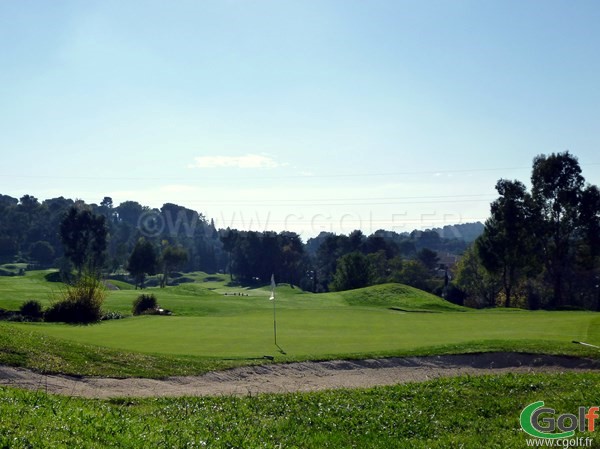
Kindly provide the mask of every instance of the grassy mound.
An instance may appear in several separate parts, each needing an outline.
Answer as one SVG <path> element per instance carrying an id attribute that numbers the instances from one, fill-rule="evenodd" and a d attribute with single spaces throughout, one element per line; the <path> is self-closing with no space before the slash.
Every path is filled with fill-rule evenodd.
<path id="1" fill-rule="evenodd" d="M 421 290 L 406 285 L 398 284 L 384 284 L 339 293 L 346 302 L 348 304 L 352 306 L 370 306 L 391 308 L 405 311 L 426 312 L 466 311 L 467 309 L 449 302 L 441 298 Z"/>

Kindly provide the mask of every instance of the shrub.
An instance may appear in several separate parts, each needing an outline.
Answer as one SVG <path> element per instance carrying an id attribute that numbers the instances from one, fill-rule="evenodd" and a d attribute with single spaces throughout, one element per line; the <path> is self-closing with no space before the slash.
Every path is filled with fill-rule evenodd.
<path id="1" fill-rule="evenodd" d="M 191 278 L 185 276 L 181 276 L 183 277 L 176 278 L 172 280 L 172 285 L 174 286 L 179 285 L 185 283 L 191 283 L 195 282 L 195 280 Z"/>
<path id="2" fill-rule="evenodd" d="M 31 319 L 38 320 L 43 317 L 43 311 L 42 306 L 40 302 L 36 300 L 28 300 L 20 306 L 19 313 L 24 316 Z"/>
<path id="3" fill-rule="evenodd" d="M 98 322 L 102 317 L 102 312 L 101 307 L 106 295 L 106 291 L 100 280 L 95 275 L 85 274 L 73 285 L 68 287 L 62 294 L 62 299 L 53 304 L 46 312 L 45 316 L 46 321 L 74 323 L 87 323 Z"/>
<path id="4" fill-rule="evenodd" d="M 141 294 L 133 303 L 133 309 L 132 311 L 133 315 L 139 315 L 145 313 L 151 313 L 155 312 L 158 308 L 157 300 L 154 294 Z"/>
<path id="5" fill-rule="evenodd" d="M 44 276 L 45 280 L 49 282 L 53 282 L 57 283 L 59 282 L 63 282 L 63 279 L 60 272 L 59 271 L 56 271 L 49 273 Z"/>
<path id="6" fill-rule="evenodd" d="M 114 320 L 123 319 L 127 317 L 119 312 L 112 311 L 108 311 L 103 314 L 101 318 L 101 321 Z"/>

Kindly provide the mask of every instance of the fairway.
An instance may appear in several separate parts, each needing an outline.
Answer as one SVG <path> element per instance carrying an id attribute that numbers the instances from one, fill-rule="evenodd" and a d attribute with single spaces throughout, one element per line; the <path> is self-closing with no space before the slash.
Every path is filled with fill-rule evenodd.
<path id="1" fill-rule="evenodd" d="M 174 312 L 174 316 L 144 316 L 108 321 L 89 326 L 37 323 L 14 323 L 15 328 L 72 342 L 138 353 L 196 357 L 214 359 L 250 359 L 275 354 L 278 361 L 395 355 L 435 352 L 436 348 L 452 346 L 469 350 L 488 346 L 494 348 L 527 346 L 549 348 L 568 346 L 573 339 L 600 345 L 596 328 L 600 323 L 599 315 L 589 312 L 559 312 L 503 310 L 474 311 L 461 308 L 421 291 L 396 284 L 391 284 L 341 293 L 309 294 L 286 285 L 278 287 L 276 303 L 279 348 L 273 344 L 273 302 L 269 301 L 267 288 L 245 289 L 227 287 L 224 279 L 215 279 L 199 274 L 196 282 L 166 289 L 146 289 L 157 296 L 161 304 Z M 0 307 L 20 303 L 32 293 L 42 297 L 50 295 L 60 287 L 45 281 L 44 272 L 33 272 L 24 277 L 0 278 Z M 129 312 L 132 300 L 141 292 L 133 290 L 110 291 L 105 309 Z"/>

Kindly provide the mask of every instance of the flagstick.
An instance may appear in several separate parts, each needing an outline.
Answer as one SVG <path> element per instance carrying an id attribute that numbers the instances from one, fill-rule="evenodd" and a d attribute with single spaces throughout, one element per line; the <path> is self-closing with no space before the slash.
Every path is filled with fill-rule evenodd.
<path id="1" fill-rule="evenodd" d="M 274 342 L 277 347 L 277 338 L 276 317 L 276 306 L 275 291 L 276 285 L 275 281 L 274 274 L 272 274 L 271 279 L 271 295 L 269 299 L 273 301 L 273 320 L 274 338 Z"/>
<path id="2" fill-rule="evenodd" d="M 277 300 L 273 299 L 273 311 L 274 329 L 274 343 L 277 347 L 277 336 L 276 317 L 276 301 Z"/>

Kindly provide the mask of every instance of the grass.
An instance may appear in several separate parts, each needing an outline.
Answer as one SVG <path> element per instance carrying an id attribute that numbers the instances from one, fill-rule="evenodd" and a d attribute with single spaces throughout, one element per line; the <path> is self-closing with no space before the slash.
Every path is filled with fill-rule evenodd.
<path id="1" fill-rule="evenodd" d="M 54 297 L 58 294 L 62 284 L 47 282 L 45 276 L 50 273 L 57 271 L 55 270 L 28 271 L 25 276 L 18 276 L 14 277 L 0 276 L 0 307 L 6 309 L 13 310 L 17 310 L 22 303 L 29 299 L 37 299 L 44 304 L 49 304 Z"/>
<path id="2" fill-rule="evenodd" d="M 40 371 L 113 376 L 134 376 L 157 377 L 183 373 L 198 374 L 212 369 L 261 362 L 264 355 L 274 356 L 277 362 L 452 353 L 499 350 L 561 354 L 600 356 L 597 350 L 572 344 L 572 339 L 600 345 L 600 315 L 590 312 L 473 311 L 446 302 L 437 297 L 407 286 L 391 284 L 352 291 L 314 295 L 289 286 L 278 286 L 276 294 L 278 342 L 285 355 L 273 343 L 273 302 L 268 301 L 269 289 L 229 287 L 226 277 L 196 273 L 191 275 L 197 282 L 164 289 L 146 289 L 145 293 L 154 293 L 162 306 L 175 312 L 176 316 L 140 316 L 88 326 L 42 323 L 1 323 L 0 328 L 0 363 L 29 367 Z M 0 307 L 16 307 L 33 296 L 48 304 L 59 285 L 46 282 L 47 271 L 27 273 L 24 277 L 0 278 Z M 141 292 L 125 288 L 109 293 L 104 308 L 130 314 L 132 302 Z"/>
<path id="3" fill-rule="evenodd" d="M 464 377 L 388 387 L 308 393 L 274 394 L 240 398 L 231 397 L 203 398 L 86 400 L 22 391 L 0 387 L 0 405 L 2 412 L 0 423 L 0 447 L 23 448 L 60 448 L 81 447 L 92 448 L 199 447 L 222 448 L 348 448 L 352 447 L 369 448 L 488 448 L 509 449 L 526 447 L 526 436 L 519 428 L 519 414 L 526 405 L 542 399 L 559 413 L 576 413 L 579 406 L 589 407 L 596 404 L 600 378 L 599 374 L 509 375 L 500 376 Z M 594 434 L 577 432 L 577 437 L 596 437 L 593 447 L 600 448 L 600 442 Z"/>
<path id="4" fill-rule="evenodd" d="M 161 305 L 176 312 L 176 316 L 141 316 L 87 326 L 41 323 L 0 323 L 0 363 L 31 368 L 42 372 L 121 377 L 157 377 L 194 374 L 246 364 L 269 363 L 261 357 L 271 353 L 277 362 L 313 359 L 348 358 L 500 351 L 515 351 L 600 357 L 600 351 L 570 343 L 577 340 L 600 345 L 600 314 L 588 312 L 473 311 L 452 305 L 424 292 L 401 285 L 391 284 L 353 291 L 314 295 L 284 285 L 277 288 L 278 341 L 287 354 L 278 353 L 272 341 L 272 308 L 268 288 L 229 287 L 227 277 L 195 273 L 188 276 L 197 282 L 145 292 L 156 294 Z M 579 406 L 597 405 L 600 373 L 542 374 L 465 377 L 369 389 L 266 395 L 246 397 L 87 400 L 0 387 L 0 447 L 22 448 L 189 447 L 233 448 L 249 447 L 296 448 L 394 447 L 403 448 L 527 448 L 518 420 L 522 408 L 541 399 L 560 413 L 576 413 Z M 0 307 L 15 310 L 28 298 L 51 304 L 60 286 L 46 281 L 47 270 L 16 277 L 0 278 Z M 109 292 L 104 308 L 130 314 L 133 301 L 140 293 L 125 283 L 114 281 L 119 290 Z M 598 437 L 591 447 L 600 447 Z"/>
<path id="5" fill-rule="evenodd" d="M 384 284 L 350 291 L 340 292 L 339 294 L 349 305 L 365 307 L 367 306 L 382 307 L 386 307 L 401 311 L 422 312 L 434 312 L 465 311 L 469 309 L 445 301 L 441 301 L 439 297 L 406 285 L 396 284 Z"/>
<path id="6" fill-rule="evenodd" d="M 11 276 L 18 275 L 20 270 L 26 270 L 26 269 L 28 265 L 27 263 L 10 263 L 8 264 L 0 264 L 0 275 L 9 276 Z"/>
<path id="7" fill-rule="evenodd" d="M 60 373 L 74 375 L 121 377 L 136 377 L 159 378 L 168 375 L 194 375 L 216 370 L 220 370 L 247 364 L 255 364 L 259 361 L 237 359 L 229 360 L 214 358 L 209 359 L 186 356 L 158 355 L 125 351 L 56 338 L 37 332 L 33 332 L 26 328 L 18 328 L 8 323 L 0 323 L 0 364 L 27 368 L 44 373 Z"/>

